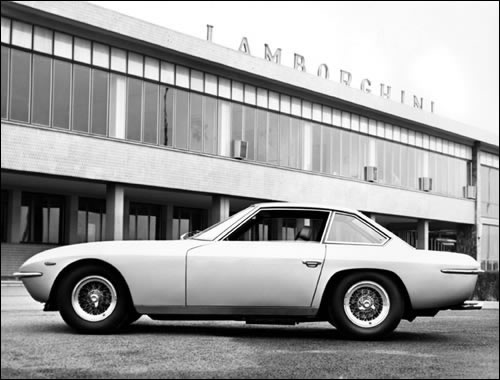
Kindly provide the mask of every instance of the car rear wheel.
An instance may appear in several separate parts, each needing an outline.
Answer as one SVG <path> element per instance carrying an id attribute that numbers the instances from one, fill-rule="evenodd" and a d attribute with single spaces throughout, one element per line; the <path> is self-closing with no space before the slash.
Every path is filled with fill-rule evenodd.
<path id="1" fill-rule="evenodd" d="M 62 279 L 58 292 L 58 299 L 60 314 L 67 324 L 78 331 L 84 333 L 108 333 L 116 331 L 127 324 L 135 315 L 131 305 L 127 288 L 122 279 L 110 269 L 96 265 L 86 265 L 70 272 Z"/>
<path id="2" fill-rule="evenodd" d="M 379 273 L 359 272 L 344 277 L 336 284 L 330 295 L 328 310 L 331 323 L 344 335 L 361 339 L 367 339 L 383 337 L 391 332 L 398 326 L 404 311 L 404 301 L 398 286 L 389 278 Z"/>

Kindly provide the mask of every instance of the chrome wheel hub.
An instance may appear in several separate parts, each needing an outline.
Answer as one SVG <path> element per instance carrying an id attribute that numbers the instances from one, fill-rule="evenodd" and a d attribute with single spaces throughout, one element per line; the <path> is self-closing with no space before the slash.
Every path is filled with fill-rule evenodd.
<path id="1" fill-rule="evenodd" d="M 387 293 L 383 287 L 376 283 L 371 281 L 362 281 L 351 286 L 344 296 L 344 311 L 349 320 L 356 325 L 363 328 L 371 328 L 376 326 L 383 322 L 387 317 L 390 307 L 390 301 Z"/>
<path id="2" fill-rule="evenodd" d="M 91 322 L 98 322 L 103 320 L 110 316 L 116 307 L 117 299 L 117 293 L 112 283 L 103 277 L 99 276 L 88 276 L 78 282 L 73 289 L 72 294 L 72 305 L 74 310 L 77 315 L 86 321 Z"/>

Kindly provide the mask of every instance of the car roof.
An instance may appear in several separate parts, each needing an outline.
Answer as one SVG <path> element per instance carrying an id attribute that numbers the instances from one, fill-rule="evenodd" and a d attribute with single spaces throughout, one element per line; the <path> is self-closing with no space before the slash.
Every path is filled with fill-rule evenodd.
<path id="1" fill-rule="evenodd" d="M 289 208 L 287 207 L 294 208 L 303 208 L 320 209 L 324 209 L 336 211 L 340 211 L 352 213 L 356 214 L 360 214 L 359 210 L 344 207 L 340 207 L 332 205 L 322 204 L 295 202 L 264 202 L 255 204 L 256 207 L 263 208 Z"/>

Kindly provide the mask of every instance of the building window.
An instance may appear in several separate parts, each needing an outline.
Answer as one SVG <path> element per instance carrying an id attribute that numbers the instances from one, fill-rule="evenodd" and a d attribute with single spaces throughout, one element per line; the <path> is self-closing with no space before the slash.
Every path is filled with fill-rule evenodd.
<path id="1" fill-rule="evenodd" d="M 79 202 L 77 226 L 78 240 L 80 242 L 88 242 L 101 241 L 105 240 L 106 214 L 106 204 L 105 200 L 86 198 L 80 198 Z"/>
<path id="2" fill-rule="evenodd" d="M 175 207 L 173 215 L 173 233 L 172 235 L 174 240 L 179 239 L 185 233 L 189 232 L 200 231 L 207 228 L 207 214 L 206 210 L 201 209 L 185 208 Z"/>
<path id="3" fill-rule="evenodd" d="M 10 71 L 11 79 L 10 85 L 11 89 L 10 110 L 10 118 L 17 121 L 28 122 L 29 120 L 29 107 L 30 85 L 31 58 L 31 54 L 13 49 L 11 51 L 11 73 Z"/>
<path id="4" fill-rule="evenodd" d="M 482 225 L 481 250 L 481 266 L 483 270 L 499 271 L 499 227 L 490 225 Z"/>
<path id="5" fill-rule="evenodd" d="M 21 242 L 26 243 L 43 243 L 60 244 L 63 242 L 64 230 L 63 217 L 64 219 L 65 200 L 63 196 L 43 194 L 22 193 L 21 218 Z"/>
<path id="6" fill-rule="evenodd" d="M 106 71 L 92 69 L 92 104 L 91 133 L 106 136 L 107 132 L 108 108 L 108 87 L 109 75 Z"/>
<path id="7" fill-rule="evenodd" d="M 129 225 L 128 238 L 131 240 L 156 240 L 160 239 L 161 217 L 160 219 L 161 211 L 161 206 L 148 204 L 134 203 L 130 203 L 129 220 Z"/>
<path id="8" fill-rule="evenodd" d="M 203 79 L 210 81 L 211 76 L 169 64 L 145 57 L 147 80 L 109 72 L 80 64 L 87 61 L 93 45 L 94 65 L 97 58 L 101 67 L 108 68 L 109 48 L 65 35 L 55 33 L 55 53 L 70 59 L 74 50 L 75 63 L 60 60 L 2 46 L 2 117 L 16 121 L 27 122 L 134 141 L 231 157 L 233 140 L 247 141 L 247 159 L 280 166 L 358 179 L 363 179 L 364 166 L 375 166 L 377 170 L 379 183 L 417 190 L 419 177 L 431 177 L 433 192 L 454 197 L 463 197 L 463 187 L 467 185 L 467 153 L 464 146 L 440 139 L 431 139 L 411 131 L 372 120 L 360 119 L 359 128 L 353 123 L 355 131 L 301 119 L 295 116 L 314 117 L 320 123 L 321 107 L 292 98 L 291 103 L 286 96 L 271 92 L 269 98 L 266 90 L 257 89 L 256 104 L 261 107 L 279 110 L 280 101 L 285 113 L 292 112 L 294 116 L 220 99 L 224 97 L 231 98 L 231 87 L 238 92 L 237 98 L 241 100 L 243 92 L 250 97 L 254 94 L 252 87 L 227 80 L 218 79 L 219 98 L 188 91 L 191 71 L 191 88 L 203 91 Z M 143 78 L 144 57 L 112 48 L 111 53 L 111 67 Z M 354 115 L 334 110 L 334 125 L 348 126 L 358 118 Z M 494 197 L 484 201 L 488 215 L 498 215 L 498 203 Z M 170 88 L 160 84 L 159 80 L 170 82 L 174 74 L 186 89 Z M 419 147 L 404 145 L 410 142 L 418 142 Z M 423 149 L 433 147 L 440 153 Z M 324 123 L 330 123 L 328 111 Z M 35 28 L 35 37 L 40 35 L 40 30 Z"/>
<path id="9" fill-rule="evenodd" d="M 8 199 L 9 201 L 8 193 L 6 190 L 2 190 L 1 193 L 1 225 L 0 229 L 1 237 L 1 242 L 7 242 L 8 226 Z"/>
<path id="10" fill-rule="evenodd" d="M 7 111 L 8 93 L 9 85 L 8 81 L 9 75 L 9 61 L 10 49 L 9 49 L 1 45 L 1 118 L 7 118 Z"/>
<path id="11" fill-rule="evenodd" d="M 53 94 L 52 102 L 53 122 L 53 126 L 66 129 L 69 129 L 70 113 L 71 85 L 71 76 L 72 66 L 70 63 L 57 60 L 54 60 Z"/>
<path id="12" fill-rule="evenodd" d="M 85 132 L 89 133 L 90 103 L 90 90 L 91 84 L 90 80 L 91 70 L 89 67 L 78 65 L 73 65 L 73 117 L 72 126 L 73 130 Z"/>
<path id="13" fill-rule="evenodd" d="M 483 217 L 486 217 L 498 219 L 499 217 L 499 169 L 481 165 L 481 192 L 482 214 Z"/>

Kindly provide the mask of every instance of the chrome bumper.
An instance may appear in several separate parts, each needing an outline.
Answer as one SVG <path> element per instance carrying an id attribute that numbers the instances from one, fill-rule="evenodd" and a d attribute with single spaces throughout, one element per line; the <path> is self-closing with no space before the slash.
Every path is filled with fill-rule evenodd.
<path id="1" fill-rule="evenodd" d="M 442 269 L 441 272 L 447 274 L 458 274 L 473 275 L 477 275 L 484 272 L 484 270 L 478 269 Z"/>
<path id="2" fill-rule="evenodd" d="M 449 308 L 451 310 L 478 310 L 482 309 L 483 305 L 483 303 L 482 302 L 474 301 L 465 301 L 464 303 L 460 305 L 456 305 Z"/>
<path id="3" fill-rule="evenodd" d="M 42 276 L 42 273 L 40 272 L 14 272 L 12 275 L 15 277 L 21 278 L 38 277 Z"/>

